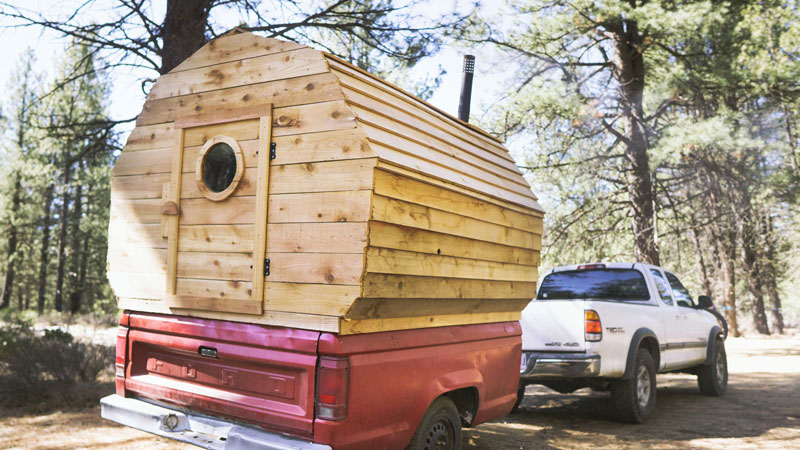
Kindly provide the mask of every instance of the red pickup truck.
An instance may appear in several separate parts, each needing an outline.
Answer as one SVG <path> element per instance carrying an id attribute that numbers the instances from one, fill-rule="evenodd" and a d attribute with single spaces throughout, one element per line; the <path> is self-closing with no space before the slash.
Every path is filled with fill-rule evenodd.
<path id="1" fill-rule="evenodd" d="M 308 330 L 125 311 L 120 319 L 116 350 L 116 394 L 102 399 L 102 417 L 148 432 L 211 449 L 259 448 L 282 449 L 459 449 L 462 429 L 507 415 L 515 402 L 521 355 L 521 330 L 518 322 L 467 325 L 352 335 L 340 335 Z"/>

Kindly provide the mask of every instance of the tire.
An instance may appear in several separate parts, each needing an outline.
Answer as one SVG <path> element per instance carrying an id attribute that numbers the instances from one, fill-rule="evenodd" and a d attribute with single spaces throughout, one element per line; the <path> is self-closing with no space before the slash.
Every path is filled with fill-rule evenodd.
<path id="1" fill-rule="evenodd" d="M 656 371 L 654 362 L 650 353 L 646 349 L 640 348 L 636 354 L 633 378 L 618 380 L 612 384 L 611 395 L 617 417 L 621 421 L 640 424 L 646 422 L 655 410 L 657 389 L 656 382 Z"/>
<path id="2" fill-rule="evenodd" d="M 698 385 L 701 393 L 707 396 L 721 396 L 726 392 L 728 378 L 727 361 L 726 353 L 723 340 L 718 337 L 714 341 L 712 353 L 711 364 L 699 366 L 697 374 Z"/>
<path id="3" fill-rule="evenodd" d="M 453 402 L 448 397 L 439 397 L 432 404 L 426 412 L 408 446 L 406 450 L 460 450 L 462 444 L 461 423 L 458 411 Z"/>
<path id="4" fill-rule="evenodd" d="M 519 407 L 524 398 L 526 386 L 524 384 L 520 383 L 520 384 L 517 391 L 517 396 L 516 401 L 511 411 L 512 415 L 514 413 L 520 412 Z"/>

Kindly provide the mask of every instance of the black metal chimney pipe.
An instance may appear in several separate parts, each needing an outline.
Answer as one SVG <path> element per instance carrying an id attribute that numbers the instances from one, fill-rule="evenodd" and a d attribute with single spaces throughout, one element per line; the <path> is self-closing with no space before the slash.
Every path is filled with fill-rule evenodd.
<path id="1" fill-rule="evenodd" d="M 462 84 L 458 112 L 458 118 L 465 122 L 469 122 L 471 95 L 475 62 L 475 56 L 471 55 L 465 55 L 464 58 Z"/>

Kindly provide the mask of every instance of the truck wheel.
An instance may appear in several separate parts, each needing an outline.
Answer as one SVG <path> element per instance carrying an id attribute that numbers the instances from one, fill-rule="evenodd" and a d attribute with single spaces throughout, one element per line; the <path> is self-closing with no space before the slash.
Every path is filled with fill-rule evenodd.
<path id="1" fill-rule="evenodd" d="M 703 395 L 710 396 L 722 396 L 726 390 L 728 378 L 727 362 L 726 353 L 723 340 L 717 337 L 713 345 L 711 364 L 700 366 L 697 375 L 699 389 Z"/>
<path id="2" fill-rule="evenodd" d="M 461 424 L 458 410 L 452 401 L 445 397 L 439 397 L 433 403 L 425 414 L 410 443 L 406 450 L 461 450 Z"/>
<path id="3" fill-rule="evenodd" d="M 642 348 L 637 351 L 632 379 L 624 379 L 616 381 L 612 385 L 611 394 L 617 415 L 620 420 L 631 423 L 644 423 L 655 410 L 656 398 L 656 374 L 655 365 L 649 351 Z"/>
<path id="4" fill-rule="evenodd" d="M 517 397 L 514 405 L 511 411 L 511 413 L 515 413 L 519 412 L 519 407 L 523 399 L 524 399 L 525 391 L 526 386 L 524 384 L 520 383 L 520 384 L 517 391 Z"/>

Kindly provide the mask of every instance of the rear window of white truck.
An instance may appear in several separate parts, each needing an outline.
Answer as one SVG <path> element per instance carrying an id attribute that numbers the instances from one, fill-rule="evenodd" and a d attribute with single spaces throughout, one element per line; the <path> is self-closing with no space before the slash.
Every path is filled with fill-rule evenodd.
<path id="1" fill-rule="evenodd" d="M 588 269 L 556 272 L 548 275 L 543 279 L 538 295 L 537 300 L 572 300 L 591 299 L 625 301 L 638 301 L 649 300 L 650 296 L 644 277 L 639 271 L 631 269 Z"/>

